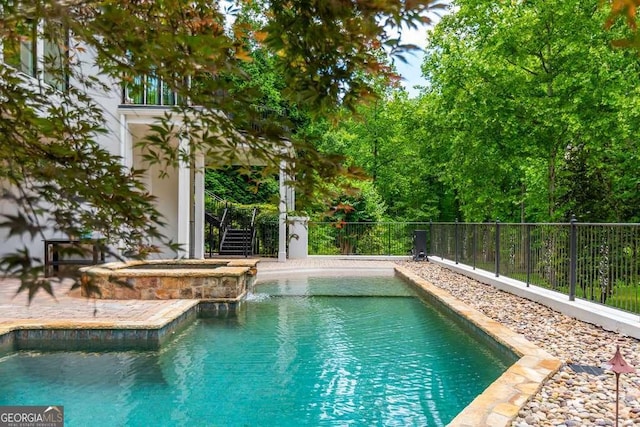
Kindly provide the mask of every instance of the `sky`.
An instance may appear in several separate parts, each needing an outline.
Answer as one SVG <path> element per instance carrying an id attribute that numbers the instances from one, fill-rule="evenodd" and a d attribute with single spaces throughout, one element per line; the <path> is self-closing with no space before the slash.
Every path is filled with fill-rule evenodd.
<path id="1" fill-rule="evenodd" d="M 408 34 L 403 33 L 402 36 L 403 43 L 409 43 L 420 47 L 422 49 L 413 51 L 405 55 L 406 63 L 396 58 L 395 63 L 397 70 L 403 78 L 402 83 L 412 98 L 419 94 L 419 89 L 415 88 L 416 85 L 425 86 L 426 80 L 422 77 L 421 68 L 425 53 L 421 50 L 426 46 L 426 37 L 427 27 L 425 26 L 418 30 L 407 31 Z"/>
<path id="2" fill-rule="evenodd" d="M 426 85 L 426 80 L 422 76 L 421 67 L 424 57 L 424 53 L 422 49 L 426 46 L 427 36 L 427 31 L 441 19 L 437 14 L 441 14 L 445 11 L 440 11 L 437 13 L 433 13 L 428 16 L 433 20 L 431 24 L 422 26 L 417 29 L 404 29 L 401 38 L 403 43 L 408 44 L 412 44 L 420 47 L 420 50 L 416 50 L 404 56 L 408 63 L 404 63 L 398 59 L 395 59 L 396 68 L 403 78 L 402 84 L 407 90 L 410 96 L 414 97 L 418 95 L 420 91 L 414 87 L 417 85 L 422 86 Z M 448 0 L 442 3 L 449 3 Z"/>
<path id="3" fill-rule="evenodd" d="M 403 44 L 413 44 L 421 48 L 405 54 L 406 63 L 403 62 L 396 58 L 395 63 L 397 70 L 403 78 L 402 83 L 408 92 L 410 97 L 418 97 L 420 90 L 414 86 L 424 86 L 426 81 L 421 74 L 421 67 L 424 57 L 424 53 L 422 49 L 426 46 L 427 35 L 427 31 L 440 20 L 440 15 L 448 12 L 441 9 L 436 12 L 432 12 L 427 15 L 433 21 L 428 25 L 423 25 L 415 29 L 409 29 L 405 27 L 402 32 L 401 39 Z M 447 10 L 452 0 L 434 0 L 434 3 L 443 4 Z M 227 15 L 228 19 L 227 23 L 229 26 L 233 19 L 233 15 Z M 231 1 L 222 3 L 227 6 L 233 5 Z"/>

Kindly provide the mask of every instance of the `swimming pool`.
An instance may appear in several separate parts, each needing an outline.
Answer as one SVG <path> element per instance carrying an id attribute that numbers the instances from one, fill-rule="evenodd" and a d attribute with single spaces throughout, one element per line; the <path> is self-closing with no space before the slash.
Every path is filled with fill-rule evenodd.
<path id="1" fill-rule="evenodd" d="M 17 352 L 0 359 L 0 405 L 64 405 L 67 426 L 84 425 L 275 425 L 445 425 L 512 363 L 513 359 L 487 348 L 475 337 L 447 316 L 415 296 L 414 290 L 394 277 L 333 278 L 300 276 L 261 284 L 234 316 L 199 318 L 157 351 L 85 352 Z"/>

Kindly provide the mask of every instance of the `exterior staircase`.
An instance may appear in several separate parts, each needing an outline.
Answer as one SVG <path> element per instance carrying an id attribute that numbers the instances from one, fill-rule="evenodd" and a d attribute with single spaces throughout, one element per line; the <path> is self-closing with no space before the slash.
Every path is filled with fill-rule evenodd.
<path id="1" fill-rule="evenodd" d="M 216 254 L 223 256 L 242 256 L 247 257 L 253 255 L 254 243 L 256 232 L 255 222 L 257 213 L 257 208 L 248 208 L 240 207 L 221 198 L 207 191 L 206 195 L 213 200 L 212 207 L 212 211 L 205 211 L 205 237 L 208 247 L 208 253 L 210 257 Z"/>
<path id="2" fill-rule="evenodd" d="M 248 256 L 253 255 L 253 233 L 252 228 L 236 228 L 238 229 L 228 228 L 223 236 L 218 254 L 225 256 Z"/>

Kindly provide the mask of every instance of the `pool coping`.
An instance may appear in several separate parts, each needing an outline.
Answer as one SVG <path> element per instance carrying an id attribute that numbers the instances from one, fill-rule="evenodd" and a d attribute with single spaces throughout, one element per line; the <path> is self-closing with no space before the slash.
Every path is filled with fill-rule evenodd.
<path id="1" fill-rule="evenodd" d="M 447 426 L 454 427 L 472 427 L 489 426 L 493 427 L 510 426 L 522 407 L 541 389 L 546 379 L 555 374 L 562 366 L 562 362 L 526 339 L 526 338 L 457 299 L 445 291 L 401 266 L 395 266 L 395 270 L 398 274 L 435 298 L 457 314 L 485 332 L 495 340 L 515 353 L 520 358 L 454 418 Z"/>
<path id="2" fill-rule="evenodd" d="M 74 343 L 68 347 L 72 350 L 98 344 L 100 348 L 119 347 L 119 345 L 130 344 L 137 340 L 145 340 L 139 343 L 141 349 L 159 347 L 174 332 L 196 317 L 202 301 L 193 299 L 188 300 L 182 299 L 169 306 L 162 307 L 152 316 L 143 320 L 111 320 L 97 319 L 93 320 L 67 319 L 20 319 L 0 324 L 0 356 L 4 350 L 15 351 L 18 342 L 65 341 Z M 38 345 L 32 346 L 26 344 L 25 349 L 38 348 Z"/>
<path id="3" fill-rule="evenodd" d="M 178 299 L 219 299 L 223 301 L 234 301 L 242 296 L 255 277 L 260 259 L 250 258 L 244 259 L 211 258 L 207 259 L 169 259 L 122 261 L 113 262 L 80 268 L 81 279 L 99 290 L 93 295 L 83 286 L 81 295 L 100 299 L 128 300 L 132 299 L 155 300 Z"/>
<path id="4" fill-rule="evenodd" d="M 155 315 L 143 320 L 102 320 L 54 319 L 50 320 L 38 319 L 22 319 L 0 324 L 0 356 L 20 350 L 39 350 L 45 348 L 49 350 L 85 351 L 124 350 L 156 350 L 162 347 L 173 335 L 189 325 L 199 316 L 226 316 L 235 314 L 243 306 L 243 300 L 229 301 L 221 301 L 213 299 L 180 299 L 178 303 L 167 307 L 161 307 Z"/>

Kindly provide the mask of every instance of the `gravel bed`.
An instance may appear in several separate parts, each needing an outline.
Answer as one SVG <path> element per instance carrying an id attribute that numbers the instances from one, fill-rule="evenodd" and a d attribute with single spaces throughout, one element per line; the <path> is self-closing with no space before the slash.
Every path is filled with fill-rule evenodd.
<path id="1" fill-rule="evenodd" d="M 615 374 L 606 370 L 600 375 L 589 373 L 577 373 L 568 365 L 573 364 L 600 367 L 612 358 L 618 344 L 625 360 L 633 367 L 640 367 L 640 341 L 601 328 L 575 319 L 523 298 L 501 291 L 429 262 L 398 262 L 403 266 L 488 316 L 524 336 L 565 363 L 559 372 L 547 380 L 539 392 L 521 410 L 513 422 L 513 427 L 566 426 L 615 426 Z M 640 425 L 640 373 L 620 375 L 619 426 Z"/>

